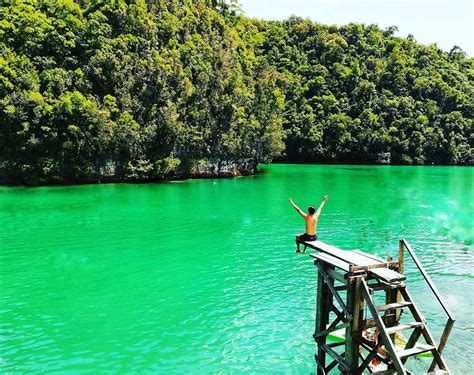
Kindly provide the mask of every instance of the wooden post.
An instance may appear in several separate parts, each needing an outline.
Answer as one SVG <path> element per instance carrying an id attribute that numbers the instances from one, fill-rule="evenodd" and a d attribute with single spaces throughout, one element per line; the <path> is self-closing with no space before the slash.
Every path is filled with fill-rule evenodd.
<path id="1" fill-rule="evenodd" d="M 404 274 L 404 244 L 403 240 L 399 240 L 399 252 L 398 267 L 398 271 L 400 274 Z M 396 313 L 396 319 L 397 323 L 400 320 L 401 316 L 401 310 L 397 310 Z M 397 293 L 396 302 L 400 302 L 401 301 L 401 297 L 399 293 Z"/>
<path id="2" fill-rule="evenodd" d="M 357 374 L 359 365 L 360 347 L 361 337 L 363 330 L 363 304 L 361 288 L 361 277 L 353 277 L 349 279 L 347 291 L 347 306 L 353 318 L 350 326 L 346 328 L 345 358 L 350 368 L 350 374 Z"/>
<path id="3" fill-rule="evenodd" d="M 401 296 L 397 289 L 392 290 L 387 290 L 385 298 L 386 304 L 397 303 L 401 302 Z M 394 313 L 390 311 L 391 317 L 385 317 L 385 324 L 389 326 L 394 326 L 400 320 L 401 316 L 401 309 L 396 309 Z M 387 263 L 392 262 L 392 257 L 387 255 Z M 391 337 L 393 343 L 395 343 L 395 334 L 393 334 L 389 336 Z M 388 311 L 385 313 L 387 314 L 390 312 Z M 402 267 L 403 265 L 403 259 L 402 261 Z"/>
<path id="4" fill-rule="evenodd" d="M 317 368 L 317 375 L 325 375 L 326 358 L 326 354 L 324 350 L 324 345 L 326 341 L 326 336 L 316 336 L 320 332 L 326 330 L 329 318 L 329 313 L 332 303 L 332 297 L 326 285 L 322 274 L 318 272 L 317 292 L 316 299 L 315 333 L 314 337 L 318 347 L 316 356 Z M 325 267 L 324 262 L 320 266 Z"/>
<path id="5" fill-rule="evenodd" d="M 398 268 L 398 272 L 402 274 L 404 273 L 404 245 L 403 240 L 400 240 L 399 243 L 399 255 Z"/>

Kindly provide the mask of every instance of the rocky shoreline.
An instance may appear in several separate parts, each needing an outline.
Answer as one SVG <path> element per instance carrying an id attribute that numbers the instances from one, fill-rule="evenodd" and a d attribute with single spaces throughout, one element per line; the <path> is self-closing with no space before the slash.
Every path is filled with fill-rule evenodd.
<path id="1" fill-rule="evenodd" d="M 228 178 L 253 175 L 257 173 L 257 167 L 258 163 L 252 159 L 244 159 L 246 160 L 228 161 L 218 161 L 202 160 L 193 163 L 192 167 L 179 167 L 161 175 L 154 176 L 126 175 L 119 175 L 115 174 L 115 168 L 101 168 L 101 173 L 94 177 L 88 178 L 64 178 L 58 177 L 44 181 L 40 181 L 26 178 L 14 178 L 0 174 L 0 186 L 22 186 L 29 187 L 52 186 L 62 186 L 109 183 L 151 183 L 180 180 L 195 179 Z"/>

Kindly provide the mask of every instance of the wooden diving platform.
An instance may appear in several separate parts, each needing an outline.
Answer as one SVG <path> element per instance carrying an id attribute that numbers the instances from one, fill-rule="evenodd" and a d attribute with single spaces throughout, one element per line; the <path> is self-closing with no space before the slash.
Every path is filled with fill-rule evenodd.
<path id="1" fill-rule="evenodd" d="M 309 254 L 314 260 L 318 275 L 317 284 L 315 323 L 315 330 L 313 335 L 318 347 L 315 357 L 318 375 L 325 375 L 337 367 L 339 373 L 347 375 L 361 375 L 366 373 L 412 375 L 405 365 L 409 358 L 425 353 L 431 353 L 427 374 L 437 373 L 450 374 L 442 353 L 454 323 L 454 319 L 444 300 L 407 242 L 402 239 L 399 243 L 399 258 L 394 262 L 390 256 L 385 259 L 357 250 L 344 250 L 320 241 L 303 241 L 296 237 L 297 244 L 309 247 L 317 252 Z M 405 249 L 409 254 L 435 296 L 447 314 L 448 320 L 438 343 L 434 338 L 407 288 L 404 272 L 404 255 Z M 345 331 L 343 341 L 331 342 L 330 335 L 334 332 Z M 407 317 L 412 317 L 413 322 L 400 322 L 402 312 Z M 406 340 L 396 341 L 402 331 L 407 335 Z M 368 335 L 368 328 L 374 328 L 378 334 Z"/>
<path id="2" fill-rule="evenodd" d="M 350 273 L 365 272 L 374 278 L 386 283 L 394 283 L 403 281 L 407 278 L 402 274 L 390 269 L 391 265 L 395 266 L 397 262 L 390 262 L 358 250 L 343 250 L 318 240 L 314 241 L 298 241 L 298 243 L 320 252 L 309 255 L 316 259 L 318 259 L 330 264 L 335 267 Z"/>

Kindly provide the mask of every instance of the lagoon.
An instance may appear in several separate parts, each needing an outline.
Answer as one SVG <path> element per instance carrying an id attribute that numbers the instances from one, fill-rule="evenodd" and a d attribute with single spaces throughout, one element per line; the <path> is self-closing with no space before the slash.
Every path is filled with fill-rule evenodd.
<path id="1" fill-rule="evenodd" d="M 0 328 L 2 337 L 0 367 L 2 373 L 193 373 L 313 373 L 315 346 L 313 340 L 316 272 L 310 257 L 294 253 L 294 234 L 302 232 L 303 222 L 286 201 L 290 195 L 303 209 L 309 204 L 318 205 L 324 194 L 330 195 L 319 222 L 318 232 L 321 239 L 344 249 L 360 249 L 379 256 L 397 255 L 398 241 L 402 236 L 409 241 L 457 318 L 445 355 L 452 373 L 469 373 L 472 367 L 471 352 L 473 345 L 474 322 L 472 317 L 474 277 L 472 202 L 473 173 L 471 167 L 436 167 L 277 165 L 262 166 L 258 175 L 243 178 L 194 180 L 149 184 L 115 184 L 28 188 L 0 186 Z M 412 263 L 407 259 L 408 286 L 436 338 L 440 335 L 446 318 Z"/>

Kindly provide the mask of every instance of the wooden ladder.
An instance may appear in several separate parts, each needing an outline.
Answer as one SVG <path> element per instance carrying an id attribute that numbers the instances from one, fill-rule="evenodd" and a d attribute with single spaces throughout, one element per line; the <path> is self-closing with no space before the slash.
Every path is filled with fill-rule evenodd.
<path id="1" fill-rule="evenodd" d="M 360 367 L 361 373 L 373 359 L 377 358 L 386 363 L 389 369 L 388 371 L 376 372 L 374 374 L 390 374 L 395 372 L 398 374 L 412 374 L 405 367 L 405 363 L 409 357 L 428 352 L 432 352 L 433 360 L 429 370 L 429 374 L 448 374 L 450 373 L 446 363 L 442 356 L 438 346 L 428 328 L 425 320 L 418 309 L 406 287 L 403 283 L 396 285 L 389 286 L 396 295 L 398 294 L 397 302 L 390 303 L 380 306 L 376 306 L 372 297 L 373 288 L 363 279 L 361 283 L 363 298 L 373 318 L 379 333 L 379 339 L 371 342 L 365 339 L 362 340 L 362 346 L 366 348 L 369 352 Z M 395 319 L 391 320 L 397 325 L 390 325 L 390 315 L 399 314 L 402 309 L 408 309 L 412 316 L 414 321 L 410 323 L 397 324 Z M 406 344 L 402 351 L 396 351 L 394 343 L 394 335 L 400 331 L 412 331 Z M 385 358 L 380 355 L 380 348 L 384 346 L 389 355 Z M 427 344 L 417 342 L 422 336 Z M 437 366 L 437 371 L 433 372 Z M 382 317 L 380 313 L 384 314 Z"/>

